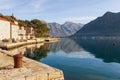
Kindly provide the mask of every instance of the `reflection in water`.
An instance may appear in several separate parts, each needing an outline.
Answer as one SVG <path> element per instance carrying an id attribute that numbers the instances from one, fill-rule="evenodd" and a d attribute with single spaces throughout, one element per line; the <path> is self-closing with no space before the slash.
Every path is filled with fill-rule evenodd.
<path id="1" fill-rule="evenodd" d="M 62 50 L 67 53 L 76 52 L 84 50 L 74 41 L 74 40 L 66 38 L 62 38 L 60 41 L 60 42 L 55 43 L 51 43 L 50 46 L 50 50 L 54 52 L 58 52 L 58 51 Z"/>
<path id="2" fill-rule="evenodd" d="M 49 49 L 49 44 L 43 44 L 45 45 L 38 48 L 37 48 L 32 52 L 35 54 L 27 54 L 26 57 L 36 60 L 38 60 L 47 56 L 47 55 L 50 50 Z"/>
<path id="3" fill-rule="evenodd" d="M 47 56 L 47 53 L 50 51 L 54 52 L 55 53 L 56 53 L 62 50 L 63 52 L 64 50 L 65 54 L 60 53 L 62 54 L 59 55 L 63 55 L 69 57 L 77 57 L 81 58 L 85 57 L 87 58 L 94 57 L 103 59 L 104 62 L 116 62 L 120 63 L 120 40 L 116 39 L 82 39 L 78 38 L 80 39 L 74 39 L 76 40 L 72 39 L 64 38 L 60 40 L 60 42 L 53 43 L 49 43 L 43 44 L 44 43 L 38 44 L 28 45 L 21 47 L 15 49 L 9 50 L 9 52 L 14 54 L 15 53 L 21 53 L 28 57 L 33 58 L 31 59 L 35 59 L 37 60 Z M 116 45 L 113 45 L 114 44 Z M 72 53 L 73 52 L 75 53 Z M 70 55 L 67 55 L 68 54 Z"/>
<path id="4" fill-rule="evenodd" d="M 120 44 L 119 40 L 107 39 L 76 39 L 75 41 L 73 40 L 67 39 L 63 39 L 59 42 L 61 43 L 52 43 L 50 46 L 50 51 L 47 57 L 46 58 L 42 58 L 40 61 L 49 65 L 60 69 L 63 70 L 65 76 L 65 80 L 120 80 L 119 74 L 120 74 L 119 68 L 120 70 L 120 64 L 115 62 L 120 62 L 118 53 L 120 52 L 119 45 L 120 47 L 119 42 Z M 104 63 L 106 62 L 113 62 L 115 63 Z M 117 43 L 113 46 L 113 42 Z"/>
<path id="5" fill-rule="evenodd" d="M 37 60 L 38 60 L 47 56 L 48 52 L 50 51 L 49 48 L 49 44 L 39 43 L 41 44 L 36 44 L 28 45 L 17 48 L 10 50 L 9 49 L 9 53 L 15 54 L 18 53 L 18 54 L 21 53 L 25 55 L 23 56 L 25 56 L 32 59 Z"/>
<path id="6" fill-rule="evenodd" d="M 17 54 L 21 53 L 27 56 L 28 54 L 32 54 L 35 49 L 38 48 L 39 48 L 45 44 L 43 43 L 39 43 L 41 44 L 35 44 L 27 45 L 13 49 L 7 51 L 10 53 L 14 54 L 18 53 Z"/>
<path id="7" fill-rule="evenodd" d="M 120 40 L 118 39 L 76 39 L 75 41 L 87 51 L 91 53 L 92 54 L 94 54 L 96 58 L 100 58 L 104 60 L 104 62 L 116 62 L 120 63 Z M 112 44 L 116 43 L 115 44 L 115 45 Z"/>
<path id="8" fill-rule="evenodd" d="M 61 39 L 60 42 L 54 43 L 48 43 L 43 45 L 43 44 L 39 46 L 35 45 L 32 45 L 21 47 L 10 51 L 18 53 L 21 52 L 26 56 L 33 59 L 37 60 L 49 65 L 60 69 L 63 70 L 65 78 L 65 80 L 120 80 L 120 75 L 119 77 L 120 71 L 119 72 L 120 68 L 120 40 L 114 39 L 74 39 Z M 107 63 L 109 62 L 115 62 L 113 63 Z M 115 43 L 114 45 L 112 44 Z"/>
<path id="9" fill-rule="evenodd" d="M 39 44 L 25 45 L 27 46 L 20 47 L 15 49 L 9 50 L 9 52 L 14 54 L 15 53 L 21 53 L 28 57 L 36 60 L 46 57 L 48 52 L 51 52 L 49 51 L 56 53 L 62 50 L 63 52 L 64 50 L 65 54 L 62 54 L 62 52 L 59 54 L 57 55 L 63 55 L 69 57 L 77 57 L 81 58 L 86 57 L 86 58 L 91 57 L 92 59 L 95 55 L 96 58 L 100 58 L 103 59 L 104 62 L 116 62 L 120 63 L 120 40 L 116 39 L 82 39 L 78 38 L 80 39 L 74 39 L 76 40 L 72 39 L 64 38 L 60 40 L 60 42 L 53 43 L 49 43 L 43 44 L 44 43 Z M 116 45 L 113 45 L 114 44 Z M 75 53 L 72 53 L 73 52 Z M 70 55 L 67 55 L 68 54 Z"/>
<path id="10" fill-rule="evenodd" d="M 94 58 L 94 55 L 89 53 L 90 52 L 84 51 L 84 49 L 82 47 L 77 44 L 74 40 L 67 38 L 63 38 L 59 41 L 61 42 L 54 43 L 50 43 L 50 47 L 49 48 L 51 52 L 56 53 L 58 54 L 56 55 L 67 57 L 69 57 L 74 58 L 72 57 L 77 58 Z"/>

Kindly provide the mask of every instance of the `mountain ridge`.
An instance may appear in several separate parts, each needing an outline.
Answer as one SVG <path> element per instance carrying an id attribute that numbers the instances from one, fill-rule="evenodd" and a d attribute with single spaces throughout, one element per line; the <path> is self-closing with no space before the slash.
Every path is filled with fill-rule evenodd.
<path id="1" fill-rule="evenodd" d="M 75 35 L 72 36 L 119 36 L 120 34 L 120 30 L 119 32 L 120 26 L 120 12 L 116 13 L 111 12 L 107 12 L 102 16 L 97 18 L 89 23 L 85 25 L 84 24 L 84 28 L 83 26 L 78 32 L 77 31 Z"/>
<path id="2" fill-rule="evenodd" d="M 63 24 L 60 24 L 55 22 L 51 23 L 48 23 L 48 28 L 49 26 L 50 30 L 51 37 L 67 37 L 72 35 L 78 31 L 78 30 L 82 28 L 80 27 L 83 27 L 83 24 L 80 23 L 76 24 L 78 23 L 68 22 L 68 21 Z"/>

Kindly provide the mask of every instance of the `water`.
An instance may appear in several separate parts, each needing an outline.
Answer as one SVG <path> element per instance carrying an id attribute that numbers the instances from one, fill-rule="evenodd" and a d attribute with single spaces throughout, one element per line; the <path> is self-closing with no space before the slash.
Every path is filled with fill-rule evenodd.
<path id="1" fill-rule="evenodd" d="M 78 39 L 74 40 L 70 39 L 61 39 L 61 41 L 60 42 L 52 43 L 47 43 L 40 47 L 36 48 L 34 48 L 33 53 L 35 54 L 24 54 L 28 57 L 44 63 L 57 68 L 63 70 L 64 74 L 65 80 L 120 80 L 120 40 L 118 39 Z M 29 53 L 28 51 L 27 53 Z"/>

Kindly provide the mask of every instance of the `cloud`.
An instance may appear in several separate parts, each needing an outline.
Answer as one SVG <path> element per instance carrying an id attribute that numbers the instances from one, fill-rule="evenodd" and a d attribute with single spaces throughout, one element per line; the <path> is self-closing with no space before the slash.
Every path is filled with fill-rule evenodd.
<path id="1" fill-rule="evenodd" d="M 104 0 L 106 1 L 94 0 L 90 1 L 84 0 L 86 1 L 80 0 L 75 0 L 74 2 L 71 0 L 57 0 L 52 2 L 51 0 L 0 0 L 0 12 L 8 15 L 12 13 L 14 13 L 16 17 L 23 19 L 28 19 L 39 18 L 45 20 L 49 22 L 53 22 L 55 21 L 59 23 L 64 23 L 66 21 L 70 21 L 79 23 L 83 23 L 85 24 L 96 18 L 96 16 L 98 16 L 106 12 L 107 11 L 113 11 L 115 12 L 120 11 L 119 4 L 120 1 L 118 0 Z M 88 17 L 85 17 L 86 16 Z"/>
<path id="2" fill-rule="evenodd" d="M 62 21 L 69 21 L 81 23 L 86 23 L 90 22 L 90 21 L 95 19 L 97 17 L 88 16 L 90 17 L 75 17 L 67 18 L 63 18 Z"/>
<path id="3" fill-rule="evenodd" d="M 19 13 L 17 14 L 21 13 L 20 14 L 28 13 L 26 14 L 30 13 L 34 13 L 39 11 L 39 12 L 44 9 L 43 5 L 44 6 L 43 4 L 45 4 L 46 0 L 0 0 L 0 10 L 4 11 L 5 12 L 10 12 Z M 6 10 L 8 11 L 5 11 Z"/>
<path id="4" fill-rule="evenodd" d="M 29 6 L 35 10 L 40 10 L 45 2 L 47 1 L 45 0 L 31 0 L 29 4 Z"/>
<path id="5" fill-rule="evenodd" d="M 15 0 L 0 0 L 0 10 L 8 10 L 14 7 L 16 5 L 12 2 Z"/>
<path id="6" fill-rule="evenodd" d="M 47 22 L 54 22 L 55 21 L 61 24 L 62 24 L 67 21 L 73 22 L 86 24 L 87 23 L 97 18 L 93 16 L 89 16 L 87 17 L 72 17 L 68 18 L 70 17 L 66 18 L 63 18 L 59 19 L 61 18 L 57 19 L 59 18 L 53 19 L 51 20 L 47 19 Z"/>

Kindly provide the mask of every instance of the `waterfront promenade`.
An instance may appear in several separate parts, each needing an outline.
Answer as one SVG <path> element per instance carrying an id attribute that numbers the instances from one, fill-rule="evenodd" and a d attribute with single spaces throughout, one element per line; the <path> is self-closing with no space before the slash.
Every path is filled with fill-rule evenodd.
<path id="1" fill-rule="evenodd" d="M 58 69 L 54 68 L 42 63 L 35 61 L 31 59 L 29 59 L 25 57 L 23 57 L 22 61 L 23 65 L 22 68 L 14 68 L 14 61 L 13 57 L 15 54 L 19 54 L 17 53 L 11 52 L 1 49 L 0 50 L 0 60 L 1 58 L 0 63 L 0 80 L 64 80 L 64 76 L 62 71 Z"/>
<path id="2" fill-rule="evenodd" d="M 34 38 L 36 39 L 28 40 L 20 42 L 8 43 L 10 42 L 5 43 L 1 43 L 0 46 L 0 48 L 8 50 L 9 49 L 15 48 L 26 45 L 30 44 L 34 44 L 46 42 L 50 42 L 59 41 L 59 38 Z"/>

